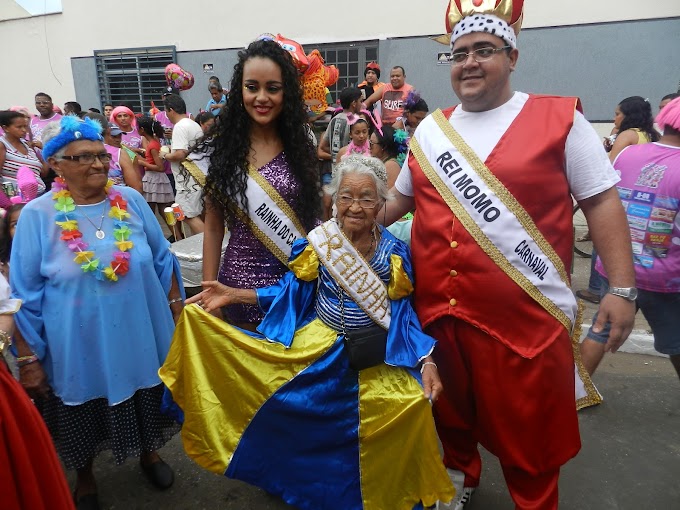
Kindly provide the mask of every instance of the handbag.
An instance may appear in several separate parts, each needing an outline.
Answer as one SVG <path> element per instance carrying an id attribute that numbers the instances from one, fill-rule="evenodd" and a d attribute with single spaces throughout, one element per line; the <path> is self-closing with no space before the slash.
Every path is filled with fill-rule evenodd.
<path id="1" fill-rule="evenodd" d="M 384 363 L 386 353 L 387 339 L 387 331 L 381 326 L 376 324 L 355 330 L 347 331 L 345 327 L 344 314 L 344 304 L 342 287 L 338 293 L 340 302 L 341 320 L 342 332 L 344 336 L 344 343 L 349 359 L 349 364 L 352 369 L 358 371 Z"/>
<path id="2" fill-rule="evenodd" d="M 349 363 L 351 368 L 358 371 L 384 363 L 386 353 L 387 335 L 387 331 L 378 324 L 344 333 L 344 342 L 349 358 Z"/>

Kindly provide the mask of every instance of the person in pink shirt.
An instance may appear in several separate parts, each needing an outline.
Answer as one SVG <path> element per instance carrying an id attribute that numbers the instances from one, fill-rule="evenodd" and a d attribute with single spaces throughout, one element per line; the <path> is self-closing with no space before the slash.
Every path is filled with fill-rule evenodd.
<path id="1" fill-rule="evenodd" d="M 51 96 L 42 92 L 40 92 L 35 95 L 35 107 L 39 114 L 31 118 L 30 125 L 30 129 L 32 136 L 33 146 L 42 149 L 42 132 L 46 125 L 52 122 L 58 121 L 62 118 L 61 114 L 54 112 L 54 105 Z"/>
<path id="2" fill-rule="evenodd" d="M 109 122 L 113 123 L 119 127 L 123 133 L 122 144 L 132 152 L 139 155 L 144 155 L 143 146 L 143 138 L 139 133 L 136 126 L 136 121 L 134 113 L 127 106 L 118 106 L 112 111 Z"/>
<path id="3" fill-rule="evenodd" d="M 659 352 L 668 355 L 680 378 L 680 98 L 675 98 L 656 116 L 656 123 L 663 131 L 663 135 L 657 142 L 627 146 L 612 163 L 622 179 L 616 186 L 627 215 L 630 230 L 636 280 L 638 291 L 635 298 L 636 309 L 641 309 L 654 335 L 654 347 Z M 609 325 L 598 319 L 597 312 L 581 348 L 585 366 L 592 374 L 604 355 L 609 339 Z M 616 288 L 610 288 L 602 263 L 598 258 L 596 269 L 603 277 L 602 296 L 609 292 L 616 293 Z"/>

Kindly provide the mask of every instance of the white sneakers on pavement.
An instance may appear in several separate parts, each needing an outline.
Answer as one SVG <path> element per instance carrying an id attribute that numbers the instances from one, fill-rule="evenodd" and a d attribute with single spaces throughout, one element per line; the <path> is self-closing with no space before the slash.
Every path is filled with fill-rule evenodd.
<path id="1" fill-rule="evenodd" d="M 466 506 L 470 501 L 475 488 L 473 487 L 464 487 L 464 481 L 465 477 L 464 472 L 447 468 L 447 471 L 456 491 L 456 495 L 452 501 L 449 504 L 438 502 L 436 508 L 439 510 L 465 510 Z"/>

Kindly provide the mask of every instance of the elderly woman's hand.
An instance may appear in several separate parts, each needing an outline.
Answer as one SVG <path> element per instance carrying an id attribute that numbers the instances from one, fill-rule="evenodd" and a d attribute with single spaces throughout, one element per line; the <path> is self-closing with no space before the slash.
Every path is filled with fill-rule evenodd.
<path id="1" fill-rule="evenodd" d="M 240 302 L 238 294 L 245 289 L 237 289 L 225 286 L 217 281 L 202 281 L 203 291 L 195 296 L 186 301 L 187 304 L 197 304 L 206 311 L 210 313 L 217 309 Z"/>
<path id="2" fill-rule="evenodd" d="M 436 364 L 428 357 L 423 361 L 422 378 L 425 397 L 429 399 L 431 402 L 435 402 L 438 398 L 443 389 L 443 386 L 441 382 Z"/>
<path id="3" fill-rule="evenodd" d="M 23 387 L 32 399 L 45 398 L 48 396 L 50 388 L 47 382 L 47 377 L 39 361 L 24 366 L 19 369 L 20 381 Z"/>

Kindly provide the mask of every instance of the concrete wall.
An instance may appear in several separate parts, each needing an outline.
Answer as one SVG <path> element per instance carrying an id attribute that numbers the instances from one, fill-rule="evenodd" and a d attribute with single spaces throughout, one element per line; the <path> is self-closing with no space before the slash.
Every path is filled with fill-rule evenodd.
<path id="1" fill-rule="evenodd" d="M 208 80 L 210 76 L 215 75 L 219 77 L 224 88 L 228 88 L 229 80 L 232 75 L 233 68 L 238 59 L 238 50 L 213 50 L 209 51 L 187 52 L 181 52 L 177 55 L 178 63 L 182 68 L 194 70 L 195 84 L 190 90 L 182 92 L 181 95 L 187 103 L 188 111 L 192 113 L 198 112 L 200 108 L 204 108 L 210 98 L 208 91 Z M 204 63 L 212 63 L 214 67 L 212 72 L 207 73 L 202 73 L 202 67 Z"/>
<path id="2" fill-rule="evenodd" d="M 679 89 L 680 77 L 680 18 L 569 27 L 524 30 L 519 38 L 520 58 L 517 70 L 513 78 L 514 89 L 530 92 L 563 95 L 581 96 L 585 114 L 589 120 L 609 120 L 613 118 L 615 105 L 627 96 L 638 95 L 649 98 L 655 111 L 661 97 Z"/>
<path id="3" fill-rule="evenodd" d="M 80 103 L 83 109 L 94 107 L 98 108 L 103 111 L 100 101 L 94 56 L 88 58 L 75 58 L 71 60 L 72 75 L 74 80 L 75 94 L 74 99 Z"/>
<path id="4" fill-rule="evenodd" d="M 34 93 L 40 89 L 52 94 L 57 104 L 73 99 L 76 85 L 73 78 L 70 60 L 76 57 L 89 57 L 97 50 L 168 45 L 175 45 L 179 52 L 243 47 L 262 32 L 280 32 L 296 39 L 303 44 L 433 35 L 443 32 L 444 0 L 426 0 L 415 3 L 411 0 L 390 0 L 388 13 L 366 16 L 356 15 L 350 23 L 335 22 L 331 14 L 331 7 L 314 0 L 298 0 L 294 3 L 269 0 L 249 0 L 245 5 L 231 0 L 210 3 L 167 0 L 160 10 L 157 3 L 134 0 L 118 0 L 115 5 L 106 7 L 100 0 L 63 0 L 63 12 L 59 14 L 0 22 L 0 62 L 4 75 L 12 78 L 0 81 L 0 105 L 24 104 L 32 106 Z M 657 18 L 680 16 L 680 3 L 676 0 L 657 0 L 645 3 L 637 0 L 571 0 L 525 0 L 525 28 Z M 648 55 L 652 46 L 642 53 Z"/>

